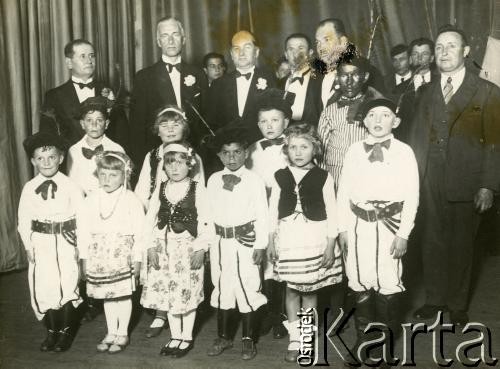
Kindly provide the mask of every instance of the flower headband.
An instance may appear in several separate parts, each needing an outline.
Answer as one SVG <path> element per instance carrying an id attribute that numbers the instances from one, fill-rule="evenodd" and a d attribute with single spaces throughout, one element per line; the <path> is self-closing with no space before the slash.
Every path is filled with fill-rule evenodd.
<path id="1" fill-rule="evenodd" d="M 184 120 L 187 120 L 187 118 L 184 112 L 181 110 L 174 107 L 168 107 L 160 111 L 157 115 L 158 116 L 159 116 L 167 112 L 171 111 L 176 113 L 183 117 Z"/>

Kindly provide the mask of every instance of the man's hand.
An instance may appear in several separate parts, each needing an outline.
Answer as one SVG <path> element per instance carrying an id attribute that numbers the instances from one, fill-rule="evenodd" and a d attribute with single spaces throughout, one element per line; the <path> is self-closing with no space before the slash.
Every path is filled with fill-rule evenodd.
<path id="1" fill-rule="evenodd" d="M 347 258 L 348 252 L 348 236 L 347 231 L 346 231 L 339 233 L 338 238 L 339 245 L 344 258 L 345 259 Z"/>
<path id="2" fill-rule="evenodd" d="M 476 194 L 474 198 L 474 202 L 476 210 L 480 213 L 482 213 L 489 209 L 492 206 L 493 202 L 493 191 L 489 189 L 485 188 L 480 188 Z"/>
<path id="3" fill-rule="evenodd" d="M 390 251 L 390 254 L 393 255 L 393 259 L 400 259 L 406 253 L 407 249 L 407 240 L 396 235 L 395 238 L 392 243 Z"/>
<path id="4" fill-rule="evenodd" d="M 157 253 L 155 248 L 149 248 L 147 252 L 148 261 L 149 265 L 153 267 L 155 270 L 159 270 L 160 269 L 159 262 L 159 258 L 158 253 Z"/>
<path id="5" fill-rule="evenodd" d="M 193 252 L 191 256 L 190 263 L 191 269 L 194 270 L 200 269 L 204 262 L 205 252 L 204 250 L 200 250 Z"/>
<path id="6" fill-rule="evenodd" d="M 253 261 L 255 265 L 259 265 L 262 263 L 265 251 L 264 249 L 255 249 L 253 252 Z"/>

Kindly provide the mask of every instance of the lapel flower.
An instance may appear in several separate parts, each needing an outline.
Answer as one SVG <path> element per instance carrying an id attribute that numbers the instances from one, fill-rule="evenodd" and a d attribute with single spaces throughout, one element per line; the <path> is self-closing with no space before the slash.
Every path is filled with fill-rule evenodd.
<path id="1" fill-rule="evenodd" d="M 101 95 L 109 100 L 113 101 L 115 100 L 115 96 L 113 92 L 110 88 L 106 87 L 104 87 L 101 92 Z"/>
<path id="2" fill-rule="evenodd" d="M 267 80 L 263 78 L 258 78 L 257 83 L 256 85 L 257 89 L 261 90 L 265 90 L 267 87 Z"/>
<path id="3" fill-rule="evenodd" d="M 188 88 L 196 83 L 196 79 L 193 75 L 189 75 L 184 78 L 184 83 Z"/>

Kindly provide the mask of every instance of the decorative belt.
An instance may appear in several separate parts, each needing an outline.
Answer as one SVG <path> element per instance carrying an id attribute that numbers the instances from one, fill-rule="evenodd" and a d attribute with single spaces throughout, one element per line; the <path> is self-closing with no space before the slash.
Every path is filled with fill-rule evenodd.
<path id="1" fill-rule="evenodd" d="M 47 234 L 63 234 L 63 232 L 70 232 L 76 230 L 76 220 L 75 218 L 62 222 L 44 222 L 36 220 L 32 220 L 31 225 L 31 231 L 35 232 Z"/>
<path id="2" fill-rule="evenodd" d="M 254 223 L 255 222 L 251 221 L 245 224 L 233 227 L 223 227 L 216 224 L 215 225 L 216 234 L 222 237 L 223 238 L 234 238 L 244 236 L 248 234 L 254 230 Z"/>
<path id="3" fill-rule="evenodd" d="M 399 202 L 394 202 L 387 204 L 377 205 L 374 209 L 366 210 L 358 206 L 351 201 L 350 202 L 350 207 L 353 213 L 358 217 L 368 222 L 374 222 L 388 218 L 389 218 L 401 212 L 403 207 L 403 201 Z"/>

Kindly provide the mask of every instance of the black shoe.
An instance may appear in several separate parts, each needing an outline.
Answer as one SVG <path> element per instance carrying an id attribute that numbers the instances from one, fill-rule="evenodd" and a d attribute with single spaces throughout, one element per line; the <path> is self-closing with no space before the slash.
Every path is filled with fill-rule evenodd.
<path id="1" fill-rule="evenodd" d="M 424 320 L 431 319 L 435 318 L 439 311 L 444 311 L 446 307 L 442 306 L 432 305 L 425 304 L 414 312 L 413 315 L 414 318 Z"/>
<path id="2" fill-rule="evenodd" d="M 52 330 L 48 330 L 47 332 L 47 336 L 40 346 L 40 350 L 43 352 L 53 351 L 55 347 L 58 337 L 58 332 Z"/>
<path id="3" fill-rule="evenodd" d="M 271 330 L 273 327 L 273 316 L 271 313 L 267 313 L 262 321 L 261 321 L 259 329 L 259 334 L 260 336 L 264 336 L 268 334 Z"/>
<path id="4" fill-rule="evenodd" d="M 88 308 L 84 315 L 84 320 L 88 322 L 92 321 L 100 314 L 101 310 L 97 307 L 93 305 L 88 305 Z"/>
<path id="5" fill-rule="evenodd" d="M 184 342 L 188 343 L 188 346 L 184 348 L 180 349 L 180 343 L 179 345 L 172 354 L 171 356 L 175 358 L 180 358 L 184 356 L 192 349 L 194 345 L 192 340 L 182 340 L 181 343 Z"/>
<path id="6" fill-rule="evenodd" d="M 241 356 L 243 360 L 250 360 L 254 358 L 257 354 L 257 350 L 254 341 L 250 338 L 246 337 L 242 339 L 242 356 Z"/>
<path id="7" fill-rule="evenodd" d="M 59 335 L 56 345 L 55 343 L 54 351 L 57 352 L 62 352 L 66 351 L 71 347 L 73 340 L 73 336 L 69 333 L 67 328 L 59 331 Z"/>
<path id="8" fill-rule="evenodd" d="M 280 324 L 275 324 L 273 327 L 273 338 L 276 339 L 280 339 L 284 338 L 288 335 L 288 331 L 281 322 Z"/>
<path id="9" fill-rule="evenodd" d="M 160 351 L 160 355 L 167 356 L 173 355 L 176 351 L 182 342 L 182 340 L 180 339 L 171 338 Z M 177 346 L 175 346 L 171 347 L 170 344 L 173 341 L 177 341 L 179 342 Z"/>
<path id="10" fill-rule="evenodd" d="M 450 311 L 450 322 L 455 325 L 461 326 L 465 326 L 469 321 L 469 318 L 467 312 L 458 310 L 459 311 L 452 311 L 454 310 Z"/>

